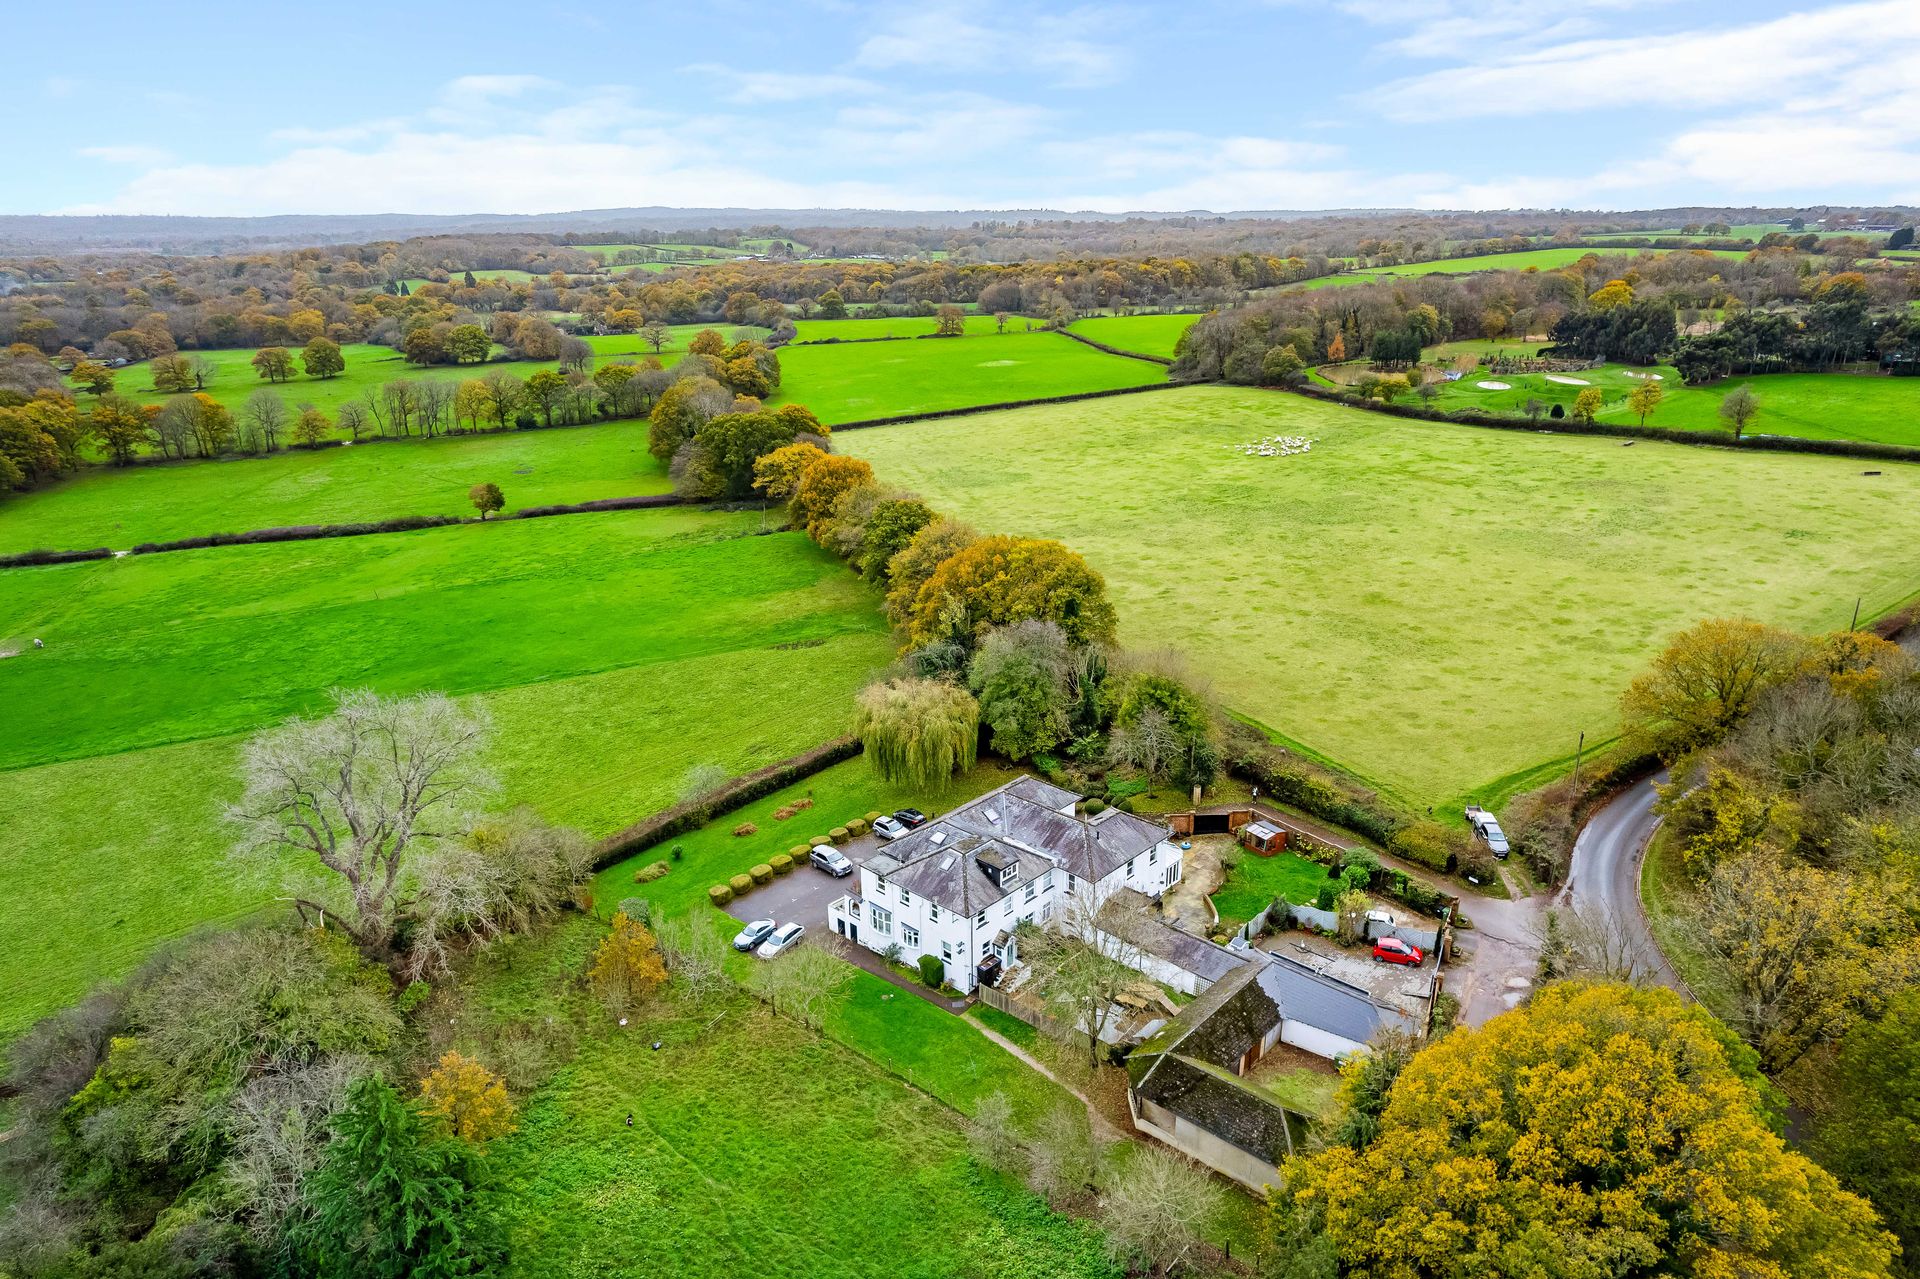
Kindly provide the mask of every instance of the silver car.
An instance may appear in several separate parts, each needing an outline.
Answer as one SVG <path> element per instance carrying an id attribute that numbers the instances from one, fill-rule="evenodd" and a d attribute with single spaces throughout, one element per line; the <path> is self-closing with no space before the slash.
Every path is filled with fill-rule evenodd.
<path id="1" fill-rule="evenodd" d="M 776 921 L 770 919 L 753 921 L 745 925 L 732 941 L 733 948 L 737 951 L 744 952 L 752 951 L 777 928 Z"/>
<path id="2" fill-rule="evenodd" d="M 797 922 L 783 925 L 761 942 L 755 952 L 761 959 L 773 959 L 794 946 L 805 931 L 805 927 Z"/>

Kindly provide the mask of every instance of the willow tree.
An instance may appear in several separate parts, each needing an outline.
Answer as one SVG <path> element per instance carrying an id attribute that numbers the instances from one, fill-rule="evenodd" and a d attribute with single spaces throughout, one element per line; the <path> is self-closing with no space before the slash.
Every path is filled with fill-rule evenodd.
<path id="1" fill-rule="evenodd" d="M 976 757 L 980 711 L 976 699 L 964 690 L 942 680 L 906 678 L 871 684 L 857 696 L 854 727 L 876 772 L 885 780 L 923 787 L 938 785 L 957 772 L 972 767 Z"/>

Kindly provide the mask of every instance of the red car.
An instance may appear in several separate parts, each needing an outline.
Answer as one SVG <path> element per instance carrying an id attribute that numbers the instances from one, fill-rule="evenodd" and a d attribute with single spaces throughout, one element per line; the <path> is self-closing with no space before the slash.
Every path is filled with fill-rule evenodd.
<path id="1" fill-rule="evenodd" d="M 1414 966 L 1420 965 L 1424 959 L 1423 951 L 1391 936 L 1378 939 L 1371 954 L 1376 961 Z"/>

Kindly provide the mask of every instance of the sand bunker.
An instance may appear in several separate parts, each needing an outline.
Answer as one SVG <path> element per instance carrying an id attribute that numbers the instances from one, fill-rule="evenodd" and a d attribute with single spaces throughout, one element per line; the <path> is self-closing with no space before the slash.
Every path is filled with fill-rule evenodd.
<path id="1" fill-rule="evenodd" d="M 1555 374 L 1544 374 L 1544 379 L 1550 382 L 1566 385 L 1585 386 L 1592 385 L 1588 380 L 1570 376 Z"/>
<path id="2" fill-rule="evenodd" d="M 1634 371 L 1624 371 L 1624 376 L 1630 378 L 1652 380 L 1657 381 L 1664 380 L 1663 375 L 1656 373 L 1646 373 Z"/>
<path id="3" fill-rule="evenodd" d="M 1499 381 L 1477 381 L 1476 386 L 1481 389 L 1499 391 L 1511 389 L 1511 384 Z"/>

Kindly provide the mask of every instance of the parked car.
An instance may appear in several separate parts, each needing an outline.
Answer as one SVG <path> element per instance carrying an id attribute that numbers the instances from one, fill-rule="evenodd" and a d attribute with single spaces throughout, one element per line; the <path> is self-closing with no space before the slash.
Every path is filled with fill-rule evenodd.
<path id="1" fill-rule="evenodd" d="M 1508 856 L 1510 849 L 1507 839 L 1495 816 L 1490 812 L 1476 805 L 1468 805 L 1465 810 L 1466 817 L 1473 829 L 1486 843 L 1496 858 L 1503 859 Z"/>
<path id="2" fill-rule="evenodd" d="M 892 814 L 894 819 L 910 830 L 926 824 L 929 819 L 926 814 L 917 809 L 909 808 L 904 808 Z"/>
<path id="3" fill-rule="evenodd" d="M 891 815 L 883 815 L 875 820 L 872 826 L 873 833 L 881 839 L 891 841 L 899 838 L 908 833 L 909 828 Z"/>
<path id="4" fill-rule="evenodd" d="M 760 958 L 767 959 L 776 958 L 794 945 L 805 931 L 804 926 L 798 923 L 789 923 L 781 926 L 761 943 L 755 952 Z"/>
<path id="5" fill-rule="evenodd" d="M 742 952 L 751 951 L 770 935 L 777 926 L 776 921 L 769 919 L 748 922 L 732 941 L 735 950 Z"/>
<path id="6" fill-rule="evenodd" d="M 854 866 L 840 851 L 830 846 L 816 846 L 812 850 L 808 857 L 812 865 L 836 877 L 844 877 L 852 873 Z"/>
<path id="7" fill-rule="evenodd" d="M 1375 961 L 1414 966 L 1418 966 L 1423 962 L 1424 956 L 1421 950 L 1396 938 L 1388 936 L 1377 940 L 1372 952 Z"/>

